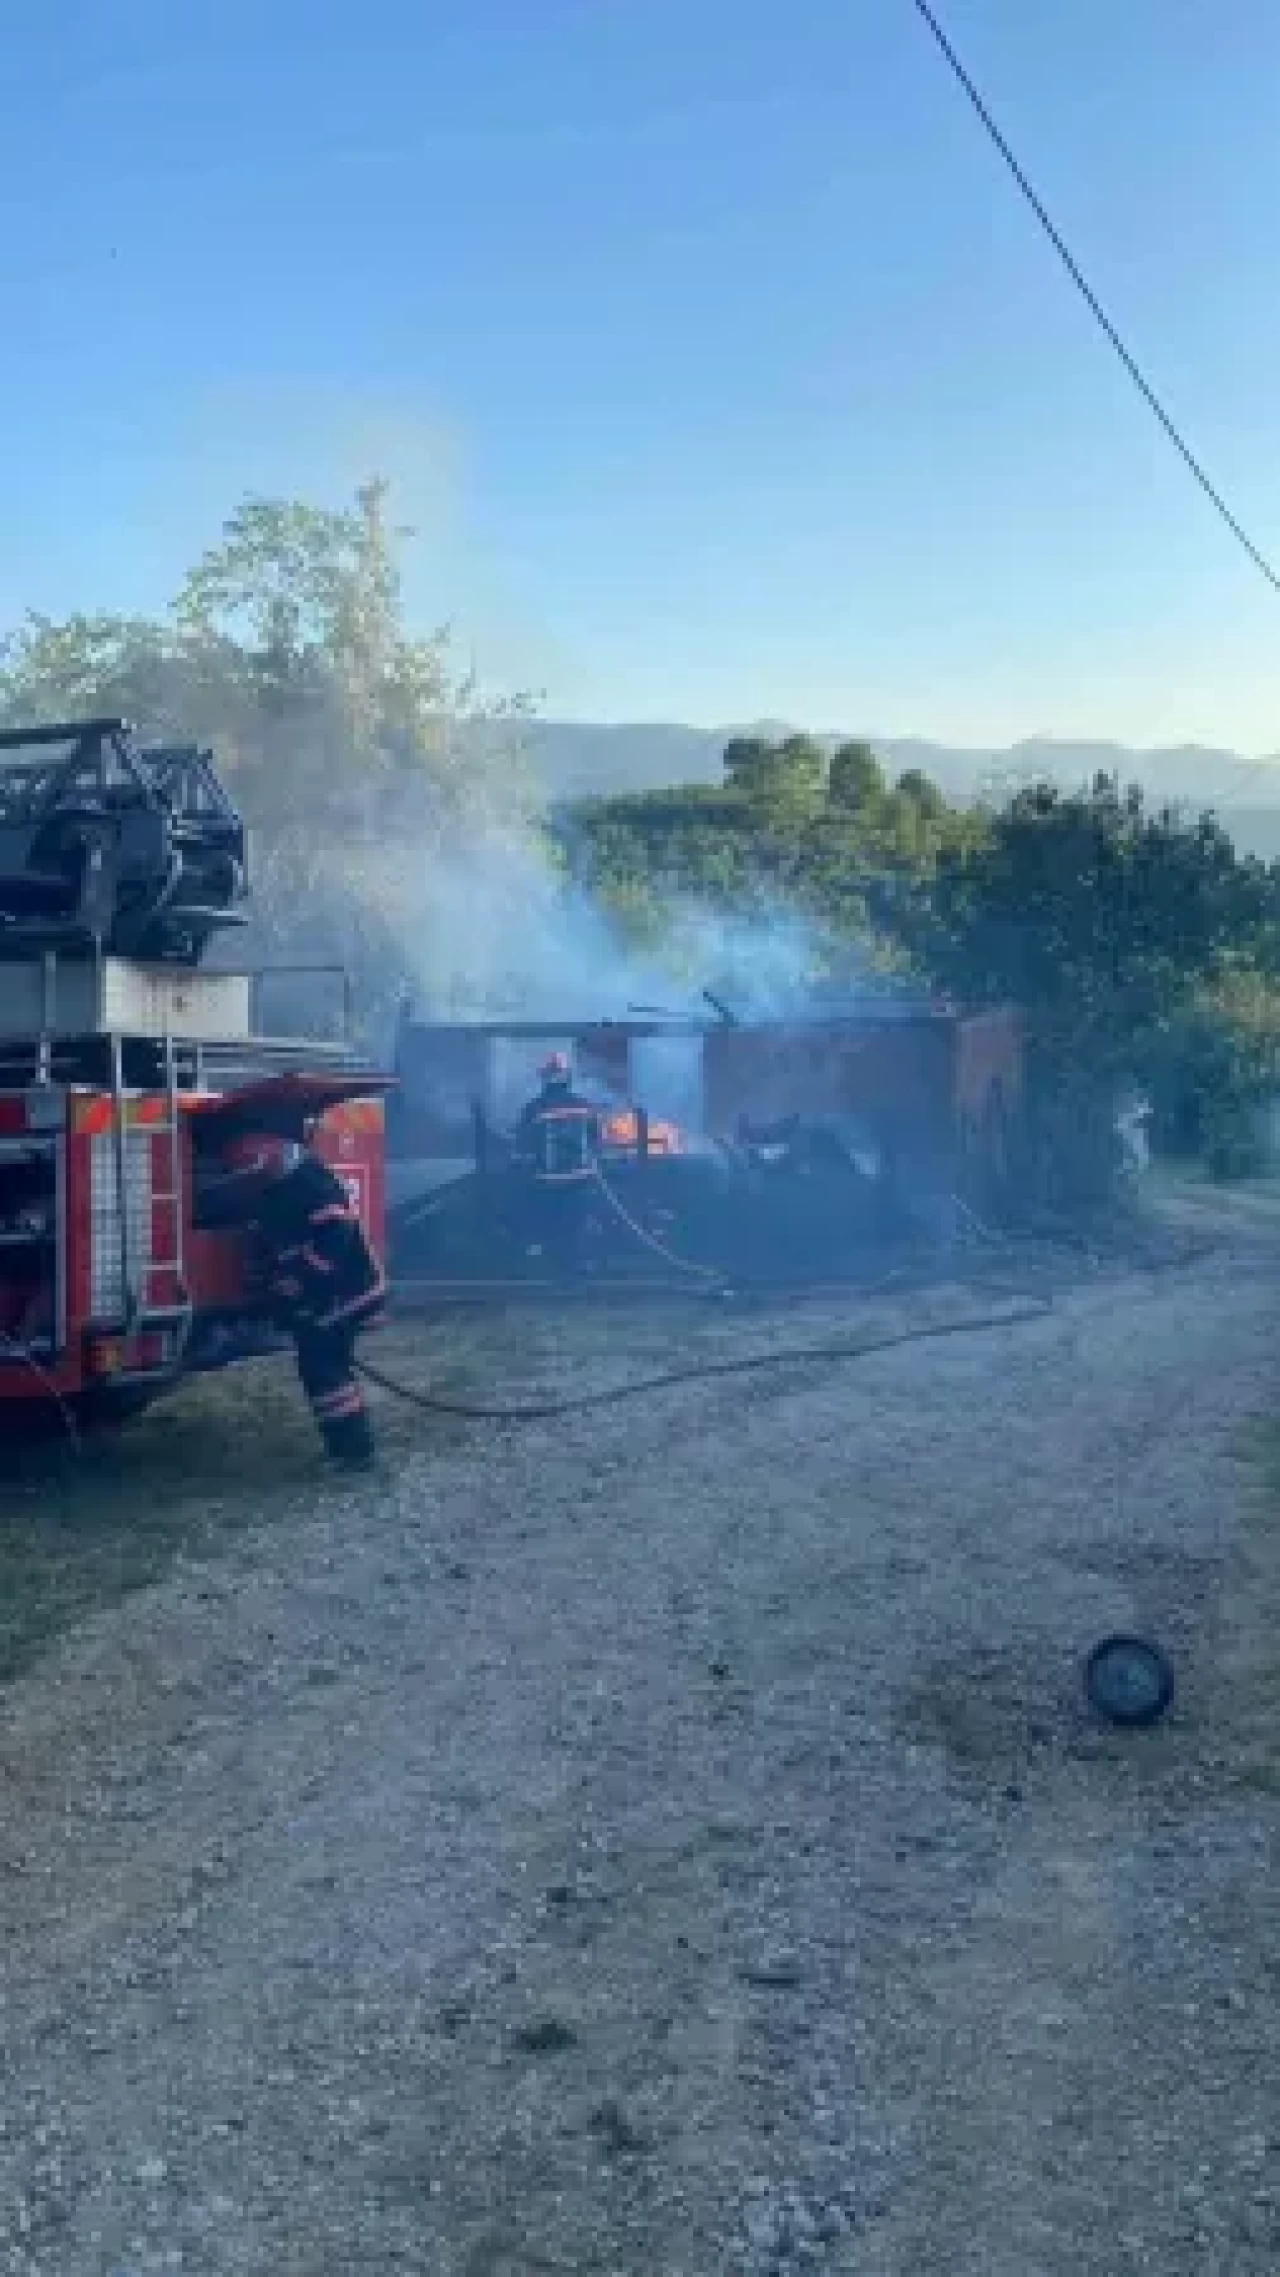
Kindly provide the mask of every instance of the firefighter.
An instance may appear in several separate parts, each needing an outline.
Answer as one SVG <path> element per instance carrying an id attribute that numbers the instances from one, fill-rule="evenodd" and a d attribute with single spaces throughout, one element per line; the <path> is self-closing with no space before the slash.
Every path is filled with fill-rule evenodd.
<path id="1" fill-rule="evenodd" d="M 522 1108 L 517 1128 L 517 1154 L 539 1182 L 577 1182 L 593 1176 L 601 1135 L 601 1114 L 598 1106 L 574 1091 L 568 1055 L 558 1051 L 551 1054 L 539 1070 L 539 1090 Z"/>
<path id="2" fill-rule="evenodd" d="M 312 1151 L 261 1133 L 236 1137 L 223 1152 L 224 1185 L 243 1186 L 243 1221 L 253 1226 L 263 1251 L 267 1302 L 272 1317 L 293 1336 L 299 1376 L 327 1454 L 335 1463 L 363 1467 L 373 1459 L 374 1445 L 369 1415 L 354 1367 L 355 1337 L 382 1309 L 386 1282 L 342 1183 Z"/>
<path id="3" fill-rule="evenodd" d="M 602 1130 L 601 1110 L 574 1090 L 569 1057 L 558 1051 L 551 1054 L 539 1071 L 540 1089 L 522 1108 L 516 1132 L 516 1158 L 529 1177 L 537 1233 L 546 1237 L 566 1270 L 578 1268 L 590 1194 L 596 1178 Z"/>

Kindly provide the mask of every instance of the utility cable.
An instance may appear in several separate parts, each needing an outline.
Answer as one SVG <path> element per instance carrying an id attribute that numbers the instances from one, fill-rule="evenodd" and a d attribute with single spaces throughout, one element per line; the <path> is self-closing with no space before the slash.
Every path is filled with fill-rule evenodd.
<path id="1" fill-rule="evenodd" d="M 927 0 L 911 1 L 1069 276 L 1141 397 L 1217 514 L 1273 590 L 1280 594 L 1280 576 L 1237 519 L 1142 371 L 1068 247 Z"/>

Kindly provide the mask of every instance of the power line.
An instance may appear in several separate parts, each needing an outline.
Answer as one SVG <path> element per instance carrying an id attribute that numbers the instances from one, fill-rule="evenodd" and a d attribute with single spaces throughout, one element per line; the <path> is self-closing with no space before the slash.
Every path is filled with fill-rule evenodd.
<path id="1" fill-rule="evenodd" d="M 1228 506 L 1143 373 L 1083 273 L 988 108 L 980 92 L 926 0 L 912 0 L 915 7 L 1074 284 L 1133 383 L 1205 496 L 1241 547 L 1274 590 L 1280 594 L 1280 577 Z"/>

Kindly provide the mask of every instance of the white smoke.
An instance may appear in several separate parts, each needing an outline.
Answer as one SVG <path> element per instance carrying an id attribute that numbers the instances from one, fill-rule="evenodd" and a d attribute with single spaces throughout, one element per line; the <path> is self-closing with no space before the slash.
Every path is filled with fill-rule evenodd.
<path id="1" fill-rule="evenodd" d="M 462 1020 L 512 1018 L 573 1020 L 622 1015 L 635 985 L 654 985 L 631 960 L 603 915 L 564 883 L 533 837 L 496 828 L 472 836 L 435 856 L 410 888 L 404 935 L 410 984 L 420 1009 L 430 1017 Z"/>
<path id="2" fill-rule="evenodd" d="M 417 829 L 335 845 L 296 837 L 260 865 L 255 960 L 276 967 L 333 959 L 349 977 L 359 1035 L 379 1058 L 391 1051 L 402 996 L 419 1019 L 459 1022 L 535 1021 L 568 1025 L 655 1013 L 705 1022 L 720 1008 L 738 1020 L 798 1017 L 824 1004 L 841 1010 L 892 985 L 870 952 L 831 942 L 792 909 L 765 906 L 737 915 L 671 896 L 662 906 L 657 926 L 649 909 L 643 948 L 558 867 L 535 828 L 485 820 L 445 838 Z M 691 1074 L 655 1046 L 647 1089 L 656 1111 L 683 1116 Z M 271 996 L 278 1022 L 311 1032 L 319 984 L 299 982 L 296 1003 L 282 976 Z"/>
<path id="3" fill-rule="evenodd" d="M 853 961 L 847 949 L 840 953 L 793 913 L 779 910 L 741 918 L 673 898 L 665 905 L 656 945 L 642 950 L 629 943 L 604 910 L 559 872 L 534 836 L 491 829 L 418 866 L 407 852 L 395 858 L 396 890 L 383 906 L 406 950 L 406 977 L 416 1008 L 425 1018 L 566 1020 L 620 1019 L 640 1009 L 706 1019 L 708 991 L 737 1018 L 785 1017 L 813 1006 L 815 988 L 838 977 L 852 994 L 884 987 L 869 960 Z"/>
<path id="4" fill-rule="evenodd" d="M 629 1073 L 632 1092 L 651 1114 L 672 1120 L 687 1132 L 703 1129 L 705 1102 L 702 1041 L 700 1034 L 684 1035 L 678 1032 L 633 1038 L 629 1050 Z"/>

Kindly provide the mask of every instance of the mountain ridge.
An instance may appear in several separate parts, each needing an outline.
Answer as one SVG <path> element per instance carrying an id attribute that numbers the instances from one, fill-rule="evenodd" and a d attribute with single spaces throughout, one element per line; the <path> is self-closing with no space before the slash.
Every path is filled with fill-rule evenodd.
<path id="1" fill-rule="evenodd" d="M 1064 788 L 1075 788 L 1101 771 L 1138 784 L 1147 797 L 1177 805 L 1217 811 L 1242 847 L 1258 833 L 1269 843 L 1246 849 L 1280 854 L 1280 754 L 1251 759 L 1227 748 L 1192 744 L 1137 747 L 1106 741 L 1033 736 L 1000 748 L 944 744 L 927 738 L 858 736 L 871 745 L 891 775 L 919 767 L 953 800 L 965 801 L 1030 780 L 1048 778 Z M 799 731 L 781 720 L 708 728 L 673 722 L 593 722 L 536 717 L 527 723 L 524 739 L 528 762 L 546 797 L 554 804 L 587 796 L 612 796 L 682 784 L 719 783 L 724 744 L 734 735 L 763 734 L 775 737 Z M 845 737 L 826 730 L 815 738 L 830 750 Z"/>

